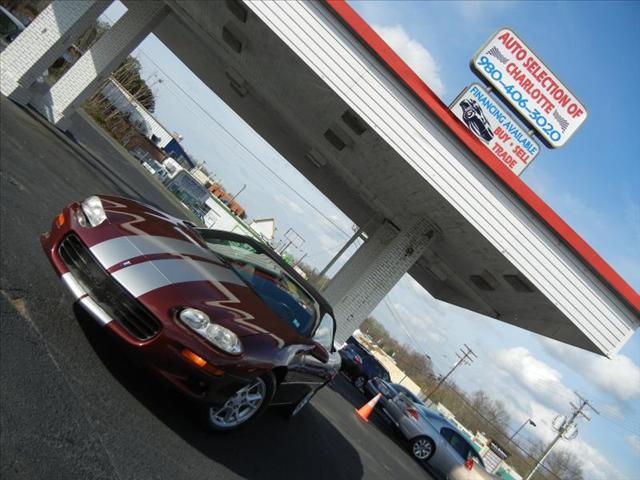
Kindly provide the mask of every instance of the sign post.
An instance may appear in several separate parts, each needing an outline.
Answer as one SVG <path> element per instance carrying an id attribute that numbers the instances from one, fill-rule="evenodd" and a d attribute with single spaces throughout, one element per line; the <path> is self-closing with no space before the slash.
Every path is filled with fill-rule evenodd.
<path id="1" fill-rule="evenodd" d="M 516 34 L 507 27 L 496 32 L 476 54 L 471 61 L 472 70 L 501 96 L 511 108 L 535 129 L 544 143 L 551 148 L 563 146 L 588 117 L 586 108 Z"/>
<path id="2" fill-rule="evenodd" d="M 524 170 L 529 166 L 539 153 L 540 147 L 535 141 L 489 94 L 483 87 L 477 84 L 472 84 L 461 93 L 449 107 L 452 111 L 479 139 L 483 141 L 496 157 L 500 160 L 517 175 L 521 175 Z"/>

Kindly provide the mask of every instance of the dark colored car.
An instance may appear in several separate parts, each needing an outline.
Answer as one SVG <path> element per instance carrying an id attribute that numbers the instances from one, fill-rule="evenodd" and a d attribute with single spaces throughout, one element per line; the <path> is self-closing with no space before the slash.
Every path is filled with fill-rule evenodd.
<path id="1" fill-rule="evenodd" d="M 460 106 L 463 112 L 463 119 L 468 128 L 472 130 L 477 136 L 481 137 L 484 141 L 489 142 L 493 139 L 494 134 L 489 123 L 484 116 L 482 109 L 475 100 L 465 100 L 460 101 Z"/>
<path id="2" fill-rule="evenodd" d="M 319 389 L 332 380 L 339 370 L 340 358 L 333 347 L 335 323 L 330 305 L 302 278 L 268 247 L 250 238 L 226 232 L 201 229 L 149 206 L 131 200 L 105 196 L 92 196 L 82 202 L 69 205 L 54 220 L 51 231 L 42 235 L 41 243 L 54 268 L 77 302 L 133 357 L 170 385 L 198 402 L 206 425 L 215 430 L 231 430 L 254 418 L 270 404 L 288 405 L 288 414 L 295 415 Z"/>
<path id="3" fill-rule="evenodd" d="M 389 373 L 379 361 L 374 356 L 352 337 L 348 338 L 346 344 L 339 351 L 342 361 L 341 366 L 341 370 L 352 382 L 355 387 L 359 389 L 363 389 L 368 380 L 378 377 L 389 382 L 390 378 Z"/>

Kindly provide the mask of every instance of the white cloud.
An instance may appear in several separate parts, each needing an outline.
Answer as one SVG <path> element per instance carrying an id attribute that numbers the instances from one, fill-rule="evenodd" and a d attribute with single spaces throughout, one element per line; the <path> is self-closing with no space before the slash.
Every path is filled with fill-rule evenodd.
<path id="1" fill-rule="evenodd" d="M 550 339 L 541 338 L 545 351 L 604 392 L 613 396 L 621 402 L 626 402 L 640 397 L 640 367 L 627 356 L 620 354 L 614 355 L 610 358 L 602 357 Z"/>
<path id="2" fill-rule="evenodd" d="M 640 456 L 640 436 L 636 435 L 630 435 L 626 437 L 625 436 L 625 441 L 630 447 L 636 456 Z"/>
<path id="3" fill-rule="evenodd" d="M 521 423 L 530 417 L 538 424 L 530 432 L 547 444 L 554 438 L 555 432 L 552 427 L 553 419 L 560 413 L 567 413 L 567 401 L 574 396 L 573 392 L 563 384 L 561 373 L 544 362 L 534 357 L 530 351 L 523 347 L 516 347 L 497 351 L 493 359 L 498 367 L 488 390 L 490 393 L 499 391 L 514 419 Z M 574 454 L 582 466 L 587 478 L 594 480 L 621 480 L 626 477 L 600 452 L 601 451 L 579 438 L 571 441 L 561 441 L 558 447 Z"/>
<path id="4" fill-rule="evenodd" d="M 333 236 L 323 233 L 317 237 L 318 242 L 319 240 L 320 245 L 324 251 L 337 253 L 337 251 L 341 243 L 339 239 Z"/>
<path id="5" fill-rule="evenodd" d="M 560 448 L 572 453 L 579 461 L 586 478 L 590 480 L 627 480 L 627 477 L 612 464 L 603 454 L 600 450 L 592 446 L 581 438 L 570 441 L 561 441 Z"/>
<path id="6" fill-rule="evenodd" d="M 285 196 L 280 194 L 280 195 L 275 196 L 276 201 L 287 208 L 293 212 L 297 214 L 302 214 L 305 212 L 300 205 L 289 198 Z"/>
<path id="7" fill-rule="evenodd" d="M 569 388 L 563 386 L 561 373 L 545 363 L 535 358 L 525 347 L 514 347 L 497 351 L 494 355 L 495 360 L 502 372 L 507 374 L 517 383 L 545 405 L 563 408 L 566 404 L 566 400 L 575 397 Z"/>
<path id="8" fill-rule="evenodd" d="M 374 29 L 389 45 L 428 85 L 438 96 L 442 96 L 445 92 L 445 86 L 440 76 L 440 68 L 429 50 L 417 40 L 410 37 L 408 33 L 399 25 L 389 26 L 373 25 Z"/>

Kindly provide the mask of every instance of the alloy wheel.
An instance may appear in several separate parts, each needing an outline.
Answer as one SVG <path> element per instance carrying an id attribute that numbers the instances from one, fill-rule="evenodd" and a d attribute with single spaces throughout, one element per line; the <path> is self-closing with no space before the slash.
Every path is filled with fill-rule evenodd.
<path id="1" fill-rule="evenodd" d="M 218 427 L 223 428 L 230 428 L 235 427 L 249 420 L 260 408 L 265 399 L 266 391 L 266 386 L 263 378 L 257 377 L 248 385 L 242 388 L 232 395 L 222 407 L 218 409 L 212 406 L 209 410 L 211 422 Z"/>
<path id="2" fill-rule="evenodd" d="M 412 449 L 413 454 L 417 459 L 422 460 L 426 460 L 431 456 L 433 448 L 432 444 L 427 438 L 421 438 L 414 441 Z"/>

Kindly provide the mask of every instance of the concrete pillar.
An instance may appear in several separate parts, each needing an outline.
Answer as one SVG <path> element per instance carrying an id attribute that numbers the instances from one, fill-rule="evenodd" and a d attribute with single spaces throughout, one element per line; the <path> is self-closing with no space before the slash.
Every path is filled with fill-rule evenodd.
<path id="1" fill-rule="evenodd" d="M 163 1 L 140 1 L 129 3 L 127 12 L 87 51 L 80 58 L 37 103 L 36 108 L 53 123 L 59 125 L 65 116 L 70 113 L 92 94 L 99 85 L 116 68 L 168 13 L 168 8 Z"/>
<path id="2" fill-rule="evenodd" d="M 26 105 L 32 96 L 29 88 L 36 80 L 56 59 L 60 57 L 76 38 L 86 30 L 110 4 L 111 0 L 57 0 L 51 2 L 0 55 L 0 90 L 2 94 L 21 104 Z"/>
<path id="3" fill-rule="evenodd" d="M 435 232 L 430 222 L 424 218 L 418 218 L 412 224 L 398 232 L 392 225 L 383 222 L 380 226 L 332 279 L 323 293 L 325 297 L 333 306 L 337 324 L 336 344 L 343 343 L 382 300 L 425 251 Z"/>

